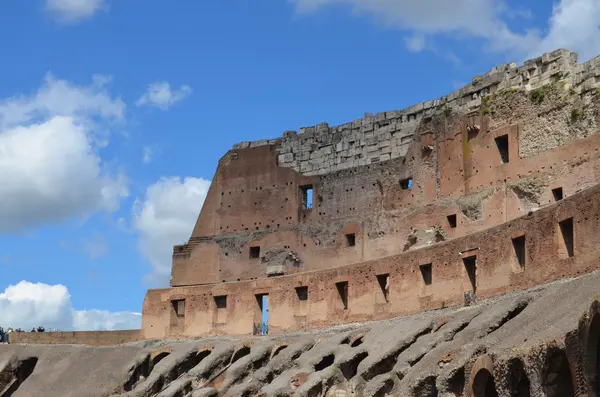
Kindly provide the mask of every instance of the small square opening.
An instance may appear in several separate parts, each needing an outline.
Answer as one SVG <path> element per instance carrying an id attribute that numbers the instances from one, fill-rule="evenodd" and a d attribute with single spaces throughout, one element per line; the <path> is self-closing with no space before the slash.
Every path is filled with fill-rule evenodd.
<path id="1" fill-rule="evenodd" d="M 477 285 L 476 280 L 476 256 L 470 256 L 472 257 L 463 258 L 463 263 L 470 282 L 472 290 L 474 293 L 476 290 Z"/>
<path id="2" fill-rule="evenodd" d="M 260 247 L 258 246 L 251 246 L 249 250 L 249 257 L 252 259 L 256 259 L 260 257 Z"/>
<path id="3" fill-rule="evenodd" d="M 172 306 L 175 313 L 177 317 L 184 317 L 185 315 L 185 300 L 173 300 L 172 302 Z"/>
<path id="4" fill-rule="evenodd" d="M 217 309 L 226 309 L 227 307 L 227 297 L 226 295 L 224 296 L 215 296 L 214 299 Z"/>
<path id="5" fill-rule="evenodd" d="M 335 284 L 341 301 L 343 306 L 343 309 L 346 310 L 348 309 L 348 282 L 339 282 Z"/>
<path id="6" fill-rule="evenodd" d="M 305 185 L 300 187 L 301 199 L 302 208 L 305 209 L 312 209 L 313 207 L 313 186 L 311 185 Z"/>
<path id="7" fill-rule="evenodd" d="M 296 293 L 299 301 L 307 301 L 308 299 L 308 287 L 306 286 L 302 286 L 300 287 L 296 287 Z"/>
<path id="8" fill-rule="evenodd" d="M 389 287 L 389 274 L 382 274 L 376 276 L 378 284 L 385 300 L 386 302 L 388 301 Z"/>
<path id="9" fill-rule="evenodd" d="M 521 271 L 524 269 L 526 261 L 526 242 L 525 235 L 523 235 L 512 239 L 512 243 L 514 251 L 515 256 L 515 260 L 513 261 L 516 265 L 513 270 L 517 271 Z"/>
<path id="10" fill-rule="evenodd" d="M 559 242 L 559 254 L 561 258 L 568 258 L 574 256 L 574 235 L 573 218 L 569 218 L 559 222 L 559 231 L 560 235 Z"/>
<path id="11" fill-rule="evenodd" d="M 451 228 L 456 228 L 457 226 L 457 216 L 456 214 L 452 214 L 447 216 L 447 220 L 450 227 Z"/>
<path id="12" fill-rule="evenodd" d="M 349 247 L 354 247 L 356 244 L 356 238 L 354 233 L 349 233 L 351 234 L 346 234 L 346 239 L 348 248 Z"/>
<path id="13" fill-rule="evenodd" d="M 557 187 L 559 188 L 552 189 L 553 199 L 554 197 L 555 202 L 557 202 L 563 199 L 563 191 L 562 187 Z"/>
<path id="14" fill-rule="evenodd" d="M 495 138 L 495 142 L 501 158 L 502 163 L 508 163 L 509 161 L 509 142 L 508 135 L 504 135 Z"/>
<path id="15" fill-rule="evenodd" d="M 399 182 L 400 185 L 403 190 L 410 190 L 412 189 L 413 181 L 412 177 L 408 177 L 410 178 L 401 179 Z"/>
<path id="16" fill-rule="evenodd" d="M 427 264 L 420 265 L 420 270 L 424 284 L 427 285 L 431 285 L 432 283 L 432 264 L 431 263 Z"/>

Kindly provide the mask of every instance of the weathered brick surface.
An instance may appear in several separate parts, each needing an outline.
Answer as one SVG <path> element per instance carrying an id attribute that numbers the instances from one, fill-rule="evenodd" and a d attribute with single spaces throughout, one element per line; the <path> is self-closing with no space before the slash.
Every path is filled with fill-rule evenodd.
<path id="1" fill-rule="evenodd" d="M 84 331 L 62 332 L 29 332 L 11 333 L 9 342 L 12 344 L 80 344 L 94 346 L 111 346 L 140 340 L 141 335 L 139 330 L 120 330 L 118 331 Z"/>

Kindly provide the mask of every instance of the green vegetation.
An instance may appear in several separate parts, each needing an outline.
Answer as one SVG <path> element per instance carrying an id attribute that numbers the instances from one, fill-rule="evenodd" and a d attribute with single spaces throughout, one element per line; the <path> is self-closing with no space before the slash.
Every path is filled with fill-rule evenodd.
<path id="1" fill-rule="evenodd" d="M 544 93 L 541 88 L 539 88 L 532 90 L 529 95 L 531 102 L 537 105 L 540 105 L 544 100 Z"/>
<path id="2" fill-rule="evenodd" d="M 583 119 L 584 115 L 584 111 L 583 109 L 579 107 L 576 107 L 571 110 L 571 120 L 573 123 L 578 121 L 579 120 Z"/>

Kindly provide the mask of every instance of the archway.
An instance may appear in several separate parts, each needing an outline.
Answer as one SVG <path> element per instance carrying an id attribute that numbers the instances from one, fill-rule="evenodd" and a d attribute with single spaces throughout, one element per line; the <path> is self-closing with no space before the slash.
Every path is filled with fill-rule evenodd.
<path id="1" fill-rule="evenodd" d="M 477 373 L 473 381 L 473 397 L 498 397 L 495 384 L 494 378 L 492 374 L 485 368 L 481 368 Z"/>
<path id="2" fill-rule="evenodd" d="M 527 376 L 523 363 L 520 359 L 514 359 L 509 361 L 508 365 L 509 373 L 509 384 L 511 396 L 520 397 L 530 397 L 531 394 L 530 389 L 530 382 Z"/>
<path id="3" fill-rule="evenodd" d="M 600 366 L 598 365 L 600 362 L 600 322 L 599 303 L 595 301 L 590 310 L 591 321 L 587 333 L 585 336 L 587 342 L 586 346 L 587 364 L 587 374 L 591 390 L 593 396 L 600 397 L 600 388 L 597 381 L 600 379 Z"/>
<path id="4" fill-rule="evenodd" d="M 567 357 L 564 351 L 558 348 L 554 348 L 549 350 L 547 355 L 542 379 L 543 385 L 542 385 L 547 397 L 574 397 L 574 392 L 572 376 Z"/>

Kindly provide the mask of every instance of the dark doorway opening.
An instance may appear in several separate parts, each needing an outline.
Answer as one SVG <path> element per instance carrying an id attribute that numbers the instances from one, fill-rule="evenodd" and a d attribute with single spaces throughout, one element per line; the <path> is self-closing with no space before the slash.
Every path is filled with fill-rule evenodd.
<path id="1" fill-rule="evenodd" d="M 469 256 L 471 257 L 463 258 L 463 260 L 464 266 L 468 276 L 473 293 L 476 293 L 477 284 L 476 277 L 476 256 Z"/>
<path id="2" fill-rule="evenodd" d="M 508 163 L 509 161 L 509 142 L 508 135 L 505 135 L 495 138 L 495 142 L 501 158 L 501 162 L 504 163 Z"/>

